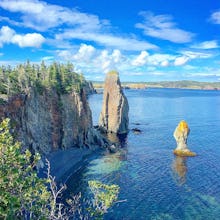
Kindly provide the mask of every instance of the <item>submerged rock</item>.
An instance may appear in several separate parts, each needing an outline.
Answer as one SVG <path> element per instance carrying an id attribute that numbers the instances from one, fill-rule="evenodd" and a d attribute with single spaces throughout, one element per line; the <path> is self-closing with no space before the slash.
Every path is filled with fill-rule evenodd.
<path id="1" fill-rule="evenodd" d="M 112 71 L 107 74 L 104 87 L 103 102 L 102 110 L 100 116 L 99 122 L 99 126 L 105 131 L 108 132 L 112 132 L 117 134 L 121 134 L 128 133 L 128 125 L 129 121 L 128 116 L 129 107 L 127 99 L 124 94 L 121 85 L 118 72 L 114 71 Z"/>
<path id="2" fill-rule="evenodd" d="M 187 144 L 187 140 L 190 130 L 187 123 L 185 121 L 181 121 L 176 128 L 173 135 L 177 143 L 177 146 L 175 150 L 174 149 L 174 154 L 180 156 L 193 156 L 197 155 L 195 153 L 190 151 L 188 148 Z"/>
<path id="3" fill-rule="evenodd" d="M 143 132 L 141 130 L 137 128 L 132 128 L 134 129 L 131 129 L 134 134 L 139 134 Z"/>
<path id="4" fill-rule="evenodd" d="M 115 146 L 117 145 L 112 144 L 112 145 L 108 147 L 110 148 L 108 148 L 111 153 L 116 153 L 118 151 L 118 147 Z"/>

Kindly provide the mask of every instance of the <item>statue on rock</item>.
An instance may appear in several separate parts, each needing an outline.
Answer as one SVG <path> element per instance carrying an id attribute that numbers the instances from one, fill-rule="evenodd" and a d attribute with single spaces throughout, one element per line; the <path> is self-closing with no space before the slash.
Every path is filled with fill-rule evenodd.
<path id="1" fill-rule="evenodd" d="M 173 135 L 177 143 L 177 146 L 175 150 L 174 149 L 174 154 L 180 156 L 196 156 L 196 154 L 188 149 L 187 142 L 187 138 L 189 134 L 190 130 L 187 123 L 185 121 L 181 121 L 176 128 Z"/>
<path id="2" fill-rule="evenodd" d="M 104 87 L 103 102 L 102 110 L 100 115 L 99 124 L 100 128 L 107 132 L 111 132 L 117 134 L 123 134 L 128 133 L 128 125 L 129 121 L 128 116 L 129 107 L 127 99 L 123 92 L 120 81 L 118 72 L 114 71 L 112 71 L 107 74 L 105 81 Z"/>

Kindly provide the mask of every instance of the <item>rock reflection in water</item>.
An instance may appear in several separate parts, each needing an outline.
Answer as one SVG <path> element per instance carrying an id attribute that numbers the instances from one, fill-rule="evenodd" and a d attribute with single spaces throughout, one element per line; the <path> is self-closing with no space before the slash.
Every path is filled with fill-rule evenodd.
<path id="1" fill-rule="evenodd" d="M 183 185 L 186 181 L 187 166 L 186 161 L 186 157 L 176 156 L 173 162 L 172 167 L 175 177 L 176 180 L 179 185 Z"/>

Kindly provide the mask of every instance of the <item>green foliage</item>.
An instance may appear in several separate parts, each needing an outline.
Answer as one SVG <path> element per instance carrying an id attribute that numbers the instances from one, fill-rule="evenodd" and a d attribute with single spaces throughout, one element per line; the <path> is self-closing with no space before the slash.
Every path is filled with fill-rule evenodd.
<path id="1" fill-rule="evenodd" d="M 107 185 L 102 183 L 98 181 L 89 181 L 89 186 L 94 196 L 93 207 L 93 209 L 90 209 L 91 215 L 97 217 L 97 219 L 102 219 L 103 216 L 107 211 L 113 204 L 113 203 L 117 201 L 119 190 L 119 186 L 117 185 L 111 184 L 113 185 Z"/>
<path id="2" fill-rule="evenodd" d="M 31 65 L 28 60 L 27 63 L 19 65 L 13 68 L 10 66 L 4 66 L 0 67 L 0 94 L 6 94 L 9 96 L 26 91 L 30 88 L 35 88 L 40 94 L 46 89 L 53 89 L 59 94 L 71 93 L 73 91 L 80 92 L 85 84 L 85 80 L 83 75 L 74 72 L 74 66 L 70 63 L 64 64 L 60 64 L 55 62 L 47 67 L 43 61 L 40 65 Z"/>
<path id="3" fill-rule="evenodd" d="M 74 196 L 66 201 L 68 208 L 62 203 L 58 201 L 62 194 L 63 190 L 65 190 L 65 185 L 58 188 L 55 181 L 55 177 L 52 177 L 50 173 L 50 165 L 47 160 L 47 178 L 38 178 L 36 170 L 36 165 L 40 159 L 40 155 L 35 153 L 34 157 L 29 150 L 22 152 L 20 143 L 15 141 L 10 133 L 9 119 L 4 119 L 0 125 L 0 219 L 67 219 L 71 218 L 82 219 L 89 219 L 89 215 L 98 219 L 102 219 L 104 215 L 117 199 L 119 188 L 117 185 L 106 185 L 96 181 L 89 181 L 89 185 L 94 195 L 94 200 L 93 205 L 88 208 L 89 213 L 83 213 L 81 204 L 81 194 Z"/>
<path id="4" fill-rule="evenodd" d="M 14 219 L 23 216 L 29 216 L 35 219 L 38 215 L 43 219 L 47 215 L 49 211 L 47 207 L 50 197 L 50 192 L 48 191 L 46 186 L 47 180 L 38 178 L 36 172 L 34 169 L 37 163 L 40 159 L 39 153 L 32 157 L 31 152 L 27 150 L 23 153 L 21 153 L 21 146 L 19 142 L 15 142 L 9 131 L 9 119 L 5 119 L 0 125 L 0 218 Z"/>

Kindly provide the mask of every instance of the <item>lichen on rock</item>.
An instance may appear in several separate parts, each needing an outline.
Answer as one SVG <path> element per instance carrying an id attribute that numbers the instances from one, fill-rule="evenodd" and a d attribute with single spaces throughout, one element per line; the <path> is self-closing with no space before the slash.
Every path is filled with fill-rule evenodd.
<path id="1" fill-rule="evenodd" d="M 118 72 L 116 71 L 112 71 L 107 74 L 105 81 L 104 89 L 103 100 L 102 110 L 100 115 L 99 124 L 100 128 L 107 132 L 110 132 L 118 134 L 123 134 L 128 133 L 128 125 L 129 121 L 128 116 L 129 107 L 127 99 L 123 92 L 120 81 Z"/>
<path id="2" fill-rule="evenodd" d="M 187 139 L 190 132 L 190 130 L 188 124 L 184 121 L 180 121 L 180 122 L 176 128 L 173 135 L 176 141 L 177 145 L 176 149 L 174 150 L 174 154 L 180 156 L 196 156 L 196 154 L 188 149 L 187 143 Z"/>

